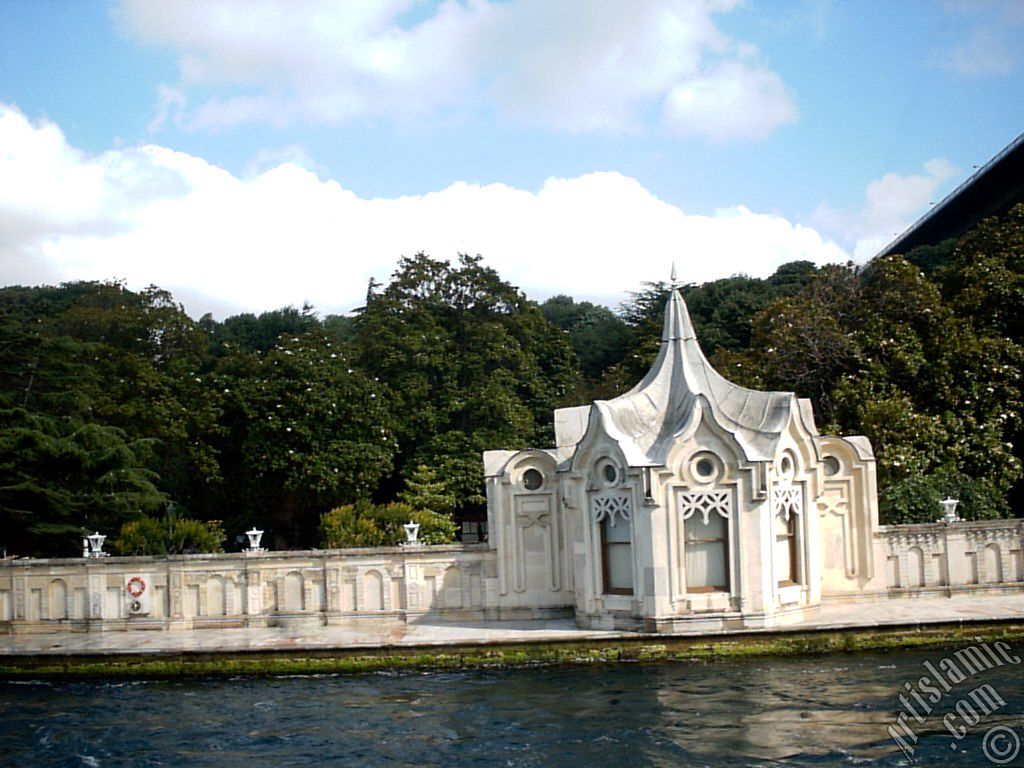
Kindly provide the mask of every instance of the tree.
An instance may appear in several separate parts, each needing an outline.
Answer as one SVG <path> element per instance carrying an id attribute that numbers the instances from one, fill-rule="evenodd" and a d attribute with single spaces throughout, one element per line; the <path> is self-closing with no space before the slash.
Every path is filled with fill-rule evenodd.
<path id="1" fill-rule="evenodd" d="M 457 497 L 447 489 L 445 483 L 438 478 L 438 473 L 428 465 L 420 464 L 407 474 L 405 479 L 406 488 L 399 496 L 400 501 L 408 505 L 415 510 L 430 511 L 443 514 L 450 514 L 457 502 Z"/>
<path id="2" fill-rule="evenodd" d="M 1024 342 L 1024 204 L 1019 204 L 1003 217 L 986 219 L 956 243 L 950 263 L 936 274 L 944 294 L 957 314 L 971 320 L 975 327 L 993 336 L 1007 337 L 1018 343 Z"/>
<path id="3" fill-rule="evenodd" d="M 130 440 L 117 428 L 30 413 L 21 408 L 0 411 L 0 529 L 4 532 L 6 549 L 21 554 L 70 555 L 80 550 L 82 534 L 93 530 L 114 531 L 125 521 L 145 512 L 155 512 L 163 508 L 168 498 L 156 488 L 157 475 L 146 467 L 151 454 L 152 441 Z"/>
<path id="4" fill-rule="evenodd" d="M 178 517 L 159 520 L 144 515 L 123 524 L 118 535 L 112 542 L 112 549 L 119 554 L 136 556 L 147 555 L 214 553 L 223 552 L 225 533 L 220 521 L 202 521 Z"/>
<path id="5" fill-rule="evenodd" d="M 629 339 L 629 330 L 623 320 L 615 315 L 610 309 L 584 301 L 576 302 L 569 296 L 559 295 L 546 300 L 540 307 L 545 317 L 552 325 L 568 334 L 580 362 L 581 371 L 589 382 L 597 382 L 608 367 L 617 362 L 624 356 Z"/>
<path id="6" fill-rule="evenodd" d="M 933 495 L 961 489 L 967 501 L 961 508 L 967 518 L 1007 514 L 1006 493 L 1020 475 L 1020 463 L 1008 438 L 1019 423 L 1022 401 L 1019 383 L 1021 348 L 1008 339 L 979 335 L 972 324 L 957 317 L 938 289 L 915 265 L 898 256 L 877 258 L 860 271 L 839 267 L 824 268 L 800 295 L 777 300 L 755 318 L 752 348 L 718 360 L 722 371 L 742 384 L 790 391 L 811 398 L 824 431 L 867 435 L 875 446 L 882 518 L 889 522 L 930 520 L 940 513 Z"/>
<path id="7" fill-rule="evenodd" d="M 425 544 L 444 544 L 454 541 L 456 526 L 450 515 L 415 509 L 407 504 L 399 502 L 378 506 L 364 500 L 353 504 L 341 506 L 327 512 L 320 519 L 320 544 L 326 548 L 396 546 L 408 540 L 403 526 L 410 521 L 419 524 L 418 540 Z"/>
<path id="8" fill-rule="evenodd" d="M 389 286 L 368 296 L 367 305 L 356 316 L 351 344 L 360 369 L 388 384 L 396 416 L 396 432 L 400 449 L 395 474 L 384 497 L 394 494 L 419 465 L 431 466 L 460 509 L 483 504 L 480 452 L 491 448 L 518 448 L 551 443 L 551 410 L 565 402 L 580 380 L 572 346 L 517 289 L 501 280 L 495 271 L 483 266 L 480 257 L 460 256 L 456 265 L 421 255 L 401 260 Z"/>
<path id="9" fill-rule="evenodd" d="M 232 349 L 265 354 L 275 346 L 279 337 L 283 335 L 297 335 L 321 326 L 313 306 L 306 304 L 300 309 L 290 306 L 275 310 L 264 312 L 257 316 L 251 313 L 244 313 L 229 317 L 221 323 L 217 323 L 209 314 L 200 321 L 208 333 L 213 354 L 219 356 Z"/>
<path id="10" fill-rule="evenodd" d="M 325 331 L 317 327 L 296 336 L 283 335 L 266 355 L 239 351 L 223 359 L 214 378 L 224 397 L 226 436 L 222 454 L 233 498 L 224 499 L 229 526 L 247 526 L 257 522 L 269 528 L 278 547 L 311 545 L 320 513 L 339 504 L 369 497 L 383 477 L 391 473 L 396 447 L 392 417 L 388 408 L 385 388 L 359 371 Z"/>
<path id="11" fill-rule="evenodd" d="M 83 422 L 119 428 L 129 440 L 152 440 L 149 469 L 156 473 L 158 488 L 186 509 L 200 510 L 220 478 L 217 457 L 212 446 L 218 427 L 217 397 L 202 377 L 207 363 L 207 338 L 170 294 L 152 286 L 140 292 L 129 291 L 120 283 L 78 282 L 55 287 L 4 289 L 2 293 L 8 310 L 6 326 L 13 322 L 20 336 L 13 355 L 0 356 L 0 374 L 3 378 L 3 398 L 8 405 L 19 404 L 31 412 L 58 417 L 72 416 Z"/>

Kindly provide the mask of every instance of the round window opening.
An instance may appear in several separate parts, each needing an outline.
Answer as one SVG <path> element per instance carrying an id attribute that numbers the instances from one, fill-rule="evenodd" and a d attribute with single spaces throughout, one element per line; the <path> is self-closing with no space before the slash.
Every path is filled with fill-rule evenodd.
<path id="1" fill-rule="evenodd" d="M 536 490 L 542 487 L 544 480 L 543 476 L 540 471 L 534 468 L 530 468 L 523 473 L 522 480 L 524 487 L 528 490 Z"/>
<path id="2" fill-rule="evenodd" d="M 823 461 L 824 473 L 828 476 L 833 476 L 839 473 L 841 466 L 838 460 L 833 456 L 826 456 Z"/>
<path id="3" fill-rule="evenodd" d="M 788 456 L 784 456 L 780 463 L 780 471 L 783 476 L 790 476 L 793 472 L 793 465 L 792 461 Z"/>
<path id="4" fill-rule="evenodd" d="M 707 458 L 702 458 L 697 461 L 695 468 L 697 475 L 702 478 L 707 478 L 713 475 L 715 471 L 715 466 L 711 459 Z"/>
<path id="5" fill-rule="evenodd" d="M 616 467 L 609 463 L 604 465 L 602 471 L 604 478 L 607 483 L 615 483 L 618 478 L 618 473 Z"/>

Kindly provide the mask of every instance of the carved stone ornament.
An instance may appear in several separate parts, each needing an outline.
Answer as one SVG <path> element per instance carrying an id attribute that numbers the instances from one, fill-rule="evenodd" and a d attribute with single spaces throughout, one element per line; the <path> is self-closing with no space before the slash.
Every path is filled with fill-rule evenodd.
<path id="1" fill-rule="evenodd" d="M 789 522 L 791 514 L 802 514 L 802 489 L 798 486 L 792 487 L 773 489 L 773 514 L 783 516 L 785 521 Z"/>
<path id="2" fill-rule="evenodd" d="M 728 519 L 732 508 L 730 491 L 725 490 L 702 491 L 688 492 L 680 494 L 680 510 L 683 520 L 689 519 L 696 513 L 701 514 L 704 525 L 708 525 L 710 513 L 716 513 L 722 517 Z"/>
<path id="3" fill-rule="evenodd" d="M 627 521 L 631 520 L 631 506 L 629 497 L 625 495 L 596 496 L 593 500 L 594 521 L 598 523 L 608 518 L 613 528 L 620 520 Z"/>
<path id="4" fill-rule="evenodd" d="M 518 515 L 518 519 L 519 525 L 523 528 L 528 528 L 532 526 L 545 527 L 549 526 L 549 510 L 545 507 L 538 507 L 536 508 L 525 508 L 520 511 Z"/>

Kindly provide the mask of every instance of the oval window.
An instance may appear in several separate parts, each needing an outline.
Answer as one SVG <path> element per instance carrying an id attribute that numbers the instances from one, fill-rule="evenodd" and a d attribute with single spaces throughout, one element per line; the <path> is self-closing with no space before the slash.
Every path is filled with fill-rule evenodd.
<path id="1" fill-rule="evenodd" d="M 602 471 L 605 481 L 610 484 L 615 483 L 618 478 L 618 473 L 616 467 L 610 463 L 606 463 L 603 468 Z"/>
<path id="2" fill-rule="evenodd" d="M 544 482 L 544 478 L 540 471 L 534 468 L 529 468 L 523 474 L 522 481 L 525 488 L 532 491 L 541 488 Z"/>
<path id="3" fill-rule="evenodd" d="M 703 478 L 709 477 L 713 474 L 715 469 L 714 464 L 709 458 L 700 458 L 696 464 L 696 474 Z"/>

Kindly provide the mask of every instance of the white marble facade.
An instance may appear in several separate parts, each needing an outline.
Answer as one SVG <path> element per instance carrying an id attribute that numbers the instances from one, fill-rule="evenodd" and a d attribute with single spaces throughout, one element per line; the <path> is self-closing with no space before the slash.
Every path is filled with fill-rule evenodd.
<path id="1" fill-rule="evenodd" d="M 666 632 L 695 619 L 740 627 L 771 626 L 779 614 L 820 604 L 823 594 L 860 593 L 886 589 L 885 556 L 878 538 L 874 456 L 867 438 L 819 436 L 809 401 L 791 393 L 751 391 L 729 382 L 712 368 L 700 349 L 683 298 L 674 290 L 667 304 L 660 351 L 650 371 L 636 387 L 616 399 L 555 411 L 556 446 L 552 449 L 485 452 L 490 540 L 497 557 L 497 596 L 501 614 L 569 606 L 583 626 L 637 628 Z"/>

